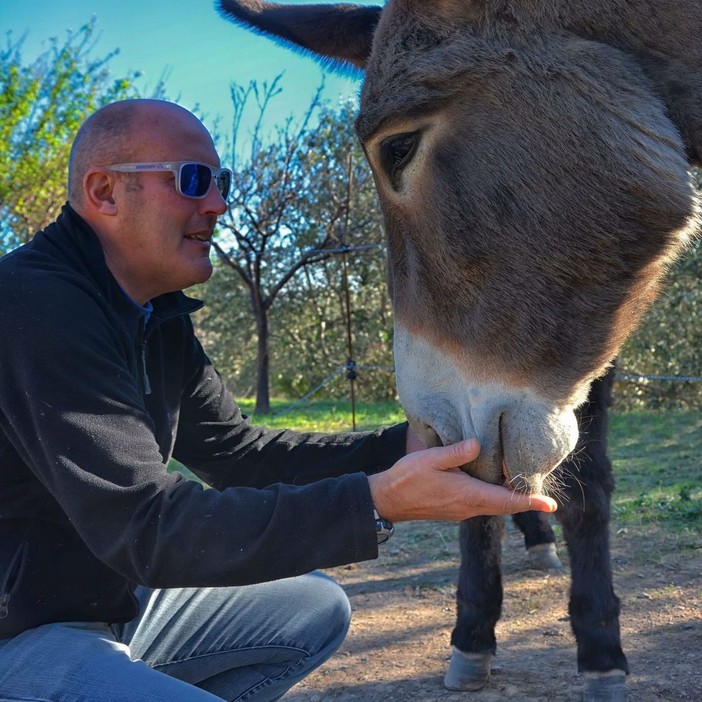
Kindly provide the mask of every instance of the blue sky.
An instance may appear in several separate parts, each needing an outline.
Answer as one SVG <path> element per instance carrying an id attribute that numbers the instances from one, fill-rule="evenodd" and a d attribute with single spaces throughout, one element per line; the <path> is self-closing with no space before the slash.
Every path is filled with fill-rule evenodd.
<path id="1" fill-rule="evenodd" d="M 98 59 L 116 48 L 121 51 L 110 63 L 114 75 L 124 75 L 130 70 L 139 70 L 143 75 L 138 84 L 142 90 L 149 91 L 165 73 L 167 95 L 189 109 L 199 105 L 208 127 L 213 128 L 215 115 L 221 115 L 223 126 L 231 123 L 230 82 L 246 85 L 250 80 L 271 81 L 284 69 L 283 94 L 272 103 L 268 118 L 271 123 L 281 123 L 290 114 L 301 115 L 325 74 L 325 97 L 334 103 L 343 96 L 356 96 L 360 85 L 359 77 L 346 77 L 324 71 L 314 60 L 278 46 L 270 40 L 246 31 L 223 19 L 214 9 L 214 0 L 118 0 L 111 2 L 92 0 L 0 0 L 0 27 L 4 36 L 9 29 L 15 40 L 27 33 L 22 57 L 26 64 L 48 45 L 49 36 L 65 39 L 68 30 L 75 30 L 96 16 L 99 39 L 91 55 Z M 377 0 L 358 0 L 357 4 L 382 4 Z"/>

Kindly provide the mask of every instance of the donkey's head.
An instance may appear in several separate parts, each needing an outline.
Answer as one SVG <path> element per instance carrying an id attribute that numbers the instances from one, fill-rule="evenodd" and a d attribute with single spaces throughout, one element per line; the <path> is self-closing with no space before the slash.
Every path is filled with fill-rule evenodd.
<path id="1" fill-rule="evenodd" d="M 573 449 L 578 434 L 573 409 L 584 400 L 591 380 L 603 372 L 654 297 L 664 268 L 694 229 L 697 208 L 687 164 L 702 159 L 702 2 L 663 0 L 560 3 L 542 0 L 389 0 L 384 9 L 343 5 L 289 5 L 221 0 L 225 15 L 317 54 L 366 69 L 357 129 L 375 177 L 387 229 L 390 285 L 395 311 L 395 351 L 398 391 L 409 420 L 431 444 L 475 436 L 482 442 L 481 457 L 467 468 L 483 479 L 501 483 L 505 476 L 521 489 L 539 490 L 542 478 Z"/>

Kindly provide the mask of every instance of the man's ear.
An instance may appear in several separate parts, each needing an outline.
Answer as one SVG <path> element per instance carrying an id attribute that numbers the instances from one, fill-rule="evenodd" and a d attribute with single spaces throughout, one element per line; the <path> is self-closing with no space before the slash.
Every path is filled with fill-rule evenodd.
<path id="1" fill-rule="evenodd" d="M 85 176 L 83 182 L 83 191 L 85 206 L 94 212 L 107 216 L 114 216 L 117 212 L 117 204 L 114 198 L 114 187 L 116 183 L 116 179 L 115 174 L 104 170 L 91 170 Z"/>

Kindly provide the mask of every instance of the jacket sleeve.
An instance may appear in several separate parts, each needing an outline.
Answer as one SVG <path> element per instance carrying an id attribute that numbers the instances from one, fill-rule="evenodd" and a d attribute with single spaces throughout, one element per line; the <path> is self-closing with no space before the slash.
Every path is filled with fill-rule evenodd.
<path id="1" fill-rule="evenodd" d="M 103 303 L 76 285 L 57 280 L 53 289 L 24 295 L 21 286 L 3 304 L 3 329 L 13 329 L 12 339 L 0 345 L 0 422 L 11 443 L 90 551 L 101 561 L 131 581 L 153 587 L 214 586 L 252 583 L 292 576 L 312 570 L 377 557 L 377 548 L 367 476 L 347 471 L 389 462 L 398 445 L 383 453 L 383 433 L 357 439 L 312 437 L 310 448 L 302 435 L 262 432 L 249 426 L 207 363 L 188 380 L 178 443 L 193 466 L 220 488 L 209 491 L 177 474 L 167 474 L 133 370 L 125 363 L 124 338 L 116 332 Z M 307 485 L 286 484 L 303 465 Z M 27 280 L 26 293 L 42 282 Z M 202 390 L 208 376 L 212 390 Z M 371 460 L 376 449 L 380 460 Z"/>
<path id="2" fill-rule="evenodd" d="M 321 479 L 359 472 L 370 474 L 386 469 L 404 455 L 406 423 L 370 432 L 330 434 L 267 430 L 252 426 L 233 399 L 195 337 L 192 334 L 187 346 L 191 349 L 187 382 L 184 391 L 174 456 L 207 483 L 219 489 L 234 486 L 264 487 L 276 483 L 307 484 Z"/>

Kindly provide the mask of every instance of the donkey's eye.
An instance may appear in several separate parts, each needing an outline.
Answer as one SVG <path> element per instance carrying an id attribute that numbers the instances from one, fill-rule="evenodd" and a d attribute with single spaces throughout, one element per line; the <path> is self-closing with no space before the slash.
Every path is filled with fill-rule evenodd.
<path id="1" fill-rule="evenodd" d="M 420 136 L 420 132 L 396 134 L 384 140 L 380 145 L 380 158 L 381 164 L 392 184 L 395 189 L 399 189 L 399 179 L 403 169 L 410 163 L 416 152 Z"/>

